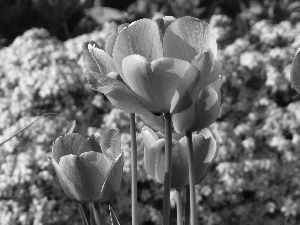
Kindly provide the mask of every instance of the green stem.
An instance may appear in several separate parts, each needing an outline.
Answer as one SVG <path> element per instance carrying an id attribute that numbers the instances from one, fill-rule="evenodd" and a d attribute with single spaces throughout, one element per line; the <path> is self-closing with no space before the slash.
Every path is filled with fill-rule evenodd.
<path id="1" fill-rule="evenodd" d="M 131 143 L 131 163 L 132 181 L 132 185 L 131 183 L 132 191 L 132 225 L 136 225 L 138 224 L 137 209 L 137 150 L 136 133 L 135 114 L 136 113 L 130 113 L 130 123 Z"/>
<path id="2" fill-rule="evenodd" d="M 172 125 L 171 115 L 170 113 L 166 113 L 164 114 L 165 118 L 165 140 L 166 138 L 165 147 L 165 167 L 164 184 L 164 188 L 163 209 L 163 225 L 169 225 L 170 205 L 170 197 L 171 181 L 172 163 L 171 165 L 172 153 L 172 130 L 171 123 Z"/>
<path id="3" fill-rule="evenodd" d="M 177 225 L 183 225 L 183 221 L 182 208 L 182 188 L 178 188 L 177 190 L 176 188 L 176 200 L 177 216 Z"/>
<path id="4" fill-rule="evenodd" d="M 189 225 L 190 221 L 190 190 L 188 186 L 186 187 L 185 188 L 185 225 Z"/>
<path id="5" fill-rule="evenodd" d="M 95 219 L 95 213 L 94 204 L 93 203 L 89 203 L 89 207 L 90 211 L 89 209 L 90 213 L 90 224 L 93 225 L 97 225 L 97 223 Z"/>
<path id="6" fill-rule="evenodd" d="M 188 141 L 188 156 L 189 174 L 189 178 L 190 196 L 190 209 L 191 221 L 191 225 L 196 225 L 197 223 L 196 204 L 195 182 L 195 173 L 193 155 L 193 149 L 192 132 L 186 132 L 186 136 Z"/>
<path id="7" fill-rule="evenodd" d="M 90 225 L 90 224 L 87 218 L 88 218 L 89 214 L 88 209 L 87 211 L 86 205 L 83 204 L 85 203 L 78 203 L 78 205 L 81 217 L 82 217 L 83 225 Z"/>
<path id="8" fill-rule="evenodd" d="M 94 207 L 94 212 L 95 220 L 97 225 L 102 225 L 104 224 L 102 220 L 101 213 L 101 208 L 100 204 L 102 203 L 99 202 L 95 202 L 97 203 L 93 203 Z"/>

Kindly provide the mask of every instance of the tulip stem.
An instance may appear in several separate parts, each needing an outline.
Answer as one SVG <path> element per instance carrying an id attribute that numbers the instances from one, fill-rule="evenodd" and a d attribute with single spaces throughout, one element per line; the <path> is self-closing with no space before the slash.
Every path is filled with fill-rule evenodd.
<path id="1" fill-rule="evenodd" d="M 82 217 L 82 220 L 84 225 L 90 225 L 90 224 L 87 218 L 89 217 L 89 213 L 86 207 L 87 206 L 83 204 L 85 203 L 78 203 L 78 205 L 81 217 Z"/>
<path id="2" fill-rule="evenodd" d="M 166 113 L 164 114 L 165 120 L 165 137 L 166 141 L 165 146 L 165 167 L 164 184 L 164 188 L 163 209 L 163 225 L 169 225 L 170 205 L 170 196 L 171 182 L 172 162 L 171 164 L 172 156 L 172 122 L 171 115 L 170 113 Z"/>
<path id="3" fill-rule="evenodd" d="M 136 113 L 130 113 L 130 123 L 131 143 L 131 165 L 132 181 L 131 185 L 132 189 L 132 225 L 138 225 L 137 208 L 137 152 L 136 133 L 135 114 Z"/>
<path id="4" fill-rule="evenodd" d="M 191 225 L 196 225 L 197 220 L 196 203 L 195 183 L 195 173 L 193 155 L 193 147 L 192 132 L 186 132 L 186 134 L 188 145 L 188 156 L 189 174 L 189 179 L 190 197 L 190 211 L 191 221 Z"/>
<path id="5" fill-rule="evenodd" d="M 190 190 L 188 186 L 186 187 L 185 188 L 185 225 L 189 225 L 190 221 Z"/>
<path id="6" fill-rule="evenodd" d="M 102 225 L 104 224 L 102 220 L 101 214 L 101 210 L 100 206 L 101 208 L 100 204 L 102 203 L 98 202 L 95 202 L 97 203 L 93 203 L 94 216 L 95 216 L 96 225 Z"/>
<path id="7" fill-rule="evenodd" d="M 183 225 L 183 221 L 182 208 L 182 188 L 177 188 L 176 191 L 176 200 L 177 216 L 177 225 Z"/>

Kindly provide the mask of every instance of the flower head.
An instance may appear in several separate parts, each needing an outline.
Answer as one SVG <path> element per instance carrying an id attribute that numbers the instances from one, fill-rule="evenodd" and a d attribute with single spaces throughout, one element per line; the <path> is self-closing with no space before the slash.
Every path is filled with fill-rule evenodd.
<path id="1" fill-rule="evenodd" d="M 217 47 L 215 38 L 214 38 L 207 23 L 191 17 L 184 17 L 177 19 L 170 17 L 165 17 L 154 20 L 146 19 L 142 19 L 129 24 L 121 25 L 117 32 L 110 35 L 107 39 L 105 47 L 105 51 L 101 49 L 92 41 L 83 44 L 84 61 L 88 74 L 88 80 L 92 88 L 105 94 L 110 101 L 117 107 L 125 111 L 142 114 L 171 112 L 172 113 L 180 112 L 190 107 L 197 99 L 200 91 L 208 85 L 218 79 L 221 67 L 221 63 L 216 60 Z M 123 81 L 121 81 L 115 78 L 119 74 Z"/>
<path id="2" fill-rule="evenodd" d="M 142 131 L 144 146 L 144 163 L 146 171 L 149 175 L 156 179 L 159 183 L 163 183 L 164 179 L 165 167 L 164 161 L 165 155 L 165 138 L 160 138 L 158 134 L 148 127 L 144 127 Z M 195 167 L 195 180 L 197 185 L 204 178 L 210 166 L 214 161 L 217 155 L 217 144 L 209 130 L 205 129 L 198 133 L 192 135 L 193 140 Z M 171 187 L 174 188 L 184 187 L 189 184 L 188 171 L 188 147 L 187 138 L 184 136 L 173 136 L 172 145 L 172 168 Z"/>
<path id="3" fill-rule="evenodd" d="M 51 161 L 55 169 L 61 185 L 69 198 L 77 202 L 99 202 L 108 201 L 115 197 L 119 189 L 122 176 L 124 159 L 124 155 L 121 149 L 120 138 L 116 130 L 111 129 L 104 132 L 102 135 L 96 133 L 91 138 L 85 139 L 82 135 L 75 133 L 67 134 L 58 138 L 54 143 L 52 151 Z"/>

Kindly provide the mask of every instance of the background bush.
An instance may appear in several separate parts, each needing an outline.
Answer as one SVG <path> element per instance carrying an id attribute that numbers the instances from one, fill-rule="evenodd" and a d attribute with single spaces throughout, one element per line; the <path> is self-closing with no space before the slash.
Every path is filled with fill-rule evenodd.
<path id="1" fill-rule="evenodd" d="M 197 188 L 198 215 L 201 224 L 216 225 L 255 225 L 259 224 L 270 225 L 280 224 L 288 216 L 288 225 L 296 225 L 300 223 L 300 180 L 299 176 L 300 144 L 300 96 L 290 88 L 289 75 L 292 60 L 300 43 L 300 24 L 297 19 L 296 1 L 262 1 L 258 3 L 253 1 L 215 1 L 212 5 L 205 1 L 191 1 L 191 4 L 177 0 L 173 3 L 157 0 L 146 6 L 144 1 L 140 0 L 121 7 L 128 10 L 127 22 L 144 16 L 150 17 L 162 14 L 181 16 L 187 14 L 206 19 L 212 26 L 219 44 L 219 58 L 223 63 L 222 110 L 218 121 L 210 127 L 220 145 L 218 157 L 208 176 Z M 71 38 L 62 38 L 64 33 L 55 24 L 52 30 L 46 25 L 36 28 L 28 29 L 33 23 L 18 27 L 20 21 L 24 22 L 40 18 L 32 1 L 16 1 L 0 1 L 0 5 L 6 4 L 10 20 L 18 21 L 12 27 L 16 32 L 12 34 L 1 32 L 3 38 L 13 42 L 0 50 L 0 141 L 10 136 L 44 113 L 55 112 L 77 122 L 75 131 L 87 136 L 96 131 L 116 127 L 122 132 L 122 146 L 126 157 L 121 192 L 112 204 L 122 224 L 130 224 L 130 146 L 129 123 L 127 115 L 111 106 L 106 98 L 90 89 L 86 82 L 81 53 L 81 45 L 83 41 L 94 39 L 103 47 L 104 41 L 116 24 L 108 23 L 98 25 L 92 21 L 95 31 Z M 69 200 L 63 192 L 48 158 L 51 153 L 51 146 L 55 139 L 66 132 L 70 125 L 64 117 L 47 116 L 38 121 L 32 127 L 0 147 L 0 225 L 81 224 L 76 205 Z M 162 186 L 151 179 L 144 171 L 141 136 L 138 135 L 139 156 L 138 193 L 140 224 L 160 224 L 162 209 Z M 174 198 L 171 197 L 173 207 L 170 213 L 174 220 L 170 224 L 175 224 Z M 0 31 L 4 30 L 5 21 L 0 19 Z M 137 119 L 138 131 L 142 128 L 143 122 Z M 81 5 L 78 10 L 82 12 L 90 6 Z M 24 17 L 28 9 L 36 12 Z M 86 23 L 81 31 L 88 27 Z"/>

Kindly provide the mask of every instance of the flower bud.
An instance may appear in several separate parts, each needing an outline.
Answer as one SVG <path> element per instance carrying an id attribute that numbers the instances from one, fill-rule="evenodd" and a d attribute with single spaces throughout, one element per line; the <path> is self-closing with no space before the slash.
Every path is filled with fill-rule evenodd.
<path id="1" fill-rule="evenodd" d="M 123 171 L 124 155 L 121 149 L 120 137 L 115 129 L 105 130 L 101 137 L 97 132 L 91 138 L 85 139 L 82 135 L 75 133 L 67 134 L 56 139 L 53 146 L 51 160 L 57 174 L 60 183 L 68 197 L 74 201 L 82 203 L 89 202 L 100 202 L 112 200 L 119 190 Z"/>
<path id="2" fill-rule="evenodd" d="M 160 137 L 151 129 L 145 126 L 142 131 L 144 146 L 144 163 L 146 171 L 149 175 L 156 179 L 159 183 L 163 184 L 164 179 L 165 167 L 164 161 L 165 157 L 165 139 Z M 193 146 L 195 165 L 195 183 L 198 184 L 205 176 L 216 157 L 217 153 L 217 145 L 215 140 L 209 130 L 205 129 L 197 134 L 193 134 Z M 188 161 L 188 147 L 187 138 L 184 136 L 178 140 L 172 139 L 172 165 L 171 188 L 177 188 L 184 187 L 189 184 Z"/>

